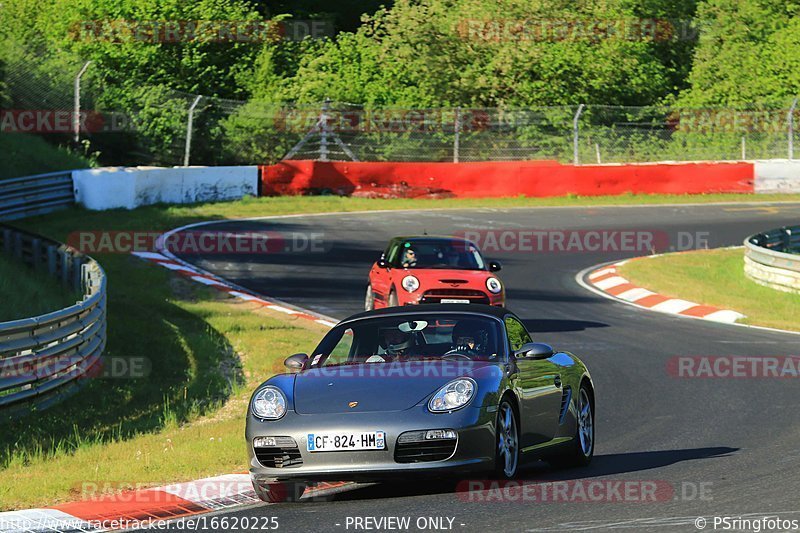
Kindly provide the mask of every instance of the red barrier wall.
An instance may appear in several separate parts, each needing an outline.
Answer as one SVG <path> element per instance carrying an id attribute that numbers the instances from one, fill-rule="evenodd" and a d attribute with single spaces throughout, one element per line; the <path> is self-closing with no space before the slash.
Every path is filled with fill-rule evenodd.
<path id="1" fill-rule="evenodd" d="M 400 197 L 495 197 L 523 195 L 535 197 L 570 195 L 610 195 L 626 193 L 660 193 L 689 194 L 754 191 L 754 167 L 752 163 L 666 163 L 614 165 L 563 165 L 553 161 L 531 161 L 458 163 L 332 162 L 302 161 L 283 161 L 275 165 L 261 167 L 262 195 L 288 195 L 316 193 L 326 191 L 344 195 Z"/>

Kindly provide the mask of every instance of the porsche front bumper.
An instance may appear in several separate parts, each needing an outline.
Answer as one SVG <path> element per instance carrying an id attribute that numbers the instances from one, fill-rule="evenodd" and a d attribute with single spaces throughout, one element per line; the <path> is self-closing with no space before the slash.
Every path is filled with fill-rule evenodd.
<path id="1" fill-rule="evenodd" d="M 291 411 L 278 421 L 262 421 L 249 414 L 246 433 L 251 475 L 254 481 L 261 483 L 281 481 L 376 481 L 395 478 L 406 478 L 410 475 L 441 474 L 444 470 L 455 475 L 488 471 L 493 468 L 495 456 L 495 442 L 496 407 L 478 408 L 468 406 L 452 413 L 434 414 L 429 412 L 426 405 L 417 405 L 410 409 L 391 412 L 351 412 L 332 414 L 314 414 L 300 415 Z M 399 454 L 398 437 L 408 431 L 453 429 L 457 436 L 452 454 L 444 459 L 429 460 L 423 455 L 410 461 L 407 454 Z M 313 452 L 307 450 L 308 433 L 346 432 L 360 432 L 365 431 L 384 431 L 386 435 L 386 448 L 382 450 Z M 283 466 L 265 465 L 257 456 L 253 443 L 256 437 L 290 437 L 297 446 L 286 452 L 293 459 L 284 462 Z"/>

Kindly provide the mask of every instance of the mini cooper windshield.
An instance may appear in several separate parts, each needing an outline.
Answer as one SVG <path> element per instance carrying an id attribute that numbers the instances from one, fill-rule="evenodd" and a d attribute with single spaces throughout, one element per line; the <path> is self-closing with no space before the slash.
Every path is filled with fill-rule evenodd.
<path id="1" fill-rule="evenodd" d="M 399 251 L 399 265 L 404 268 L 432 268 L 470 270 L 486 270 L 485 263 L 478 249 L 472 243 L 455 239 L 420 239 L 405 241 Z"/>
<path id="2" fill-rule="evenodd" d="M 337 326 L 324 338 L 313 355 L 311 367 L 354 364 L 398 362 L 429 360 L 497 361 L 503 354 L 499 322 L 490 318 L 466 314 L 434 314 L 428 315 L 416 314 L 412 316 L 397 316 L 365 319 Z"/>

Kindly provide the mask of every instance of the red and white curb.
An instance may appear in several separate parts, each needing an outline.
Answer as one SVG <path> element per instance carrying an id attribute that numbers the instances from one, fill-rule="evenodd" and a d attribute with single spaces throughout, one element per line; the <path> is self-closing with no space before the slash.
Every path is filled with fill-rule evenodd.
<path id="1" fill-rule="evenodd" d="M 654 311 L 702 319 L 724 323 L 734 323 L 746 316 L 735 311 L 722 309 L 685 300 L 666 296 L 635 285 L 619 274 L 618 267 L 622 265 L 627 261 L 623 261 L 592 270 L 586 277 L 585 283 L 599 292 L 621 301 Z"/>
<path id="2" fill-rule="evenodd" d="M 267 309 L 287 314 L 297 318 L 310 320 L 327 327 L 333 327 L 337 323 L 334 319 L 289 306 L 283 303 L 265 299 L 212 274 L 197 268 L 184 262 L 179 262 L 172 258 L 157 252 L 132 252 L 135 256 L 170 270 L 190 280 L 216 289 L 240 300 L 258 304 Z"/>
<path id="3" fill-rule="evenodd" d="M 109 531 L 123 529 L 157 527 L 166 521 L 260 502 L 253 489 L 249 474 L 230 474 L 156 488 L 132 491 L 96 497 L 46 508 L 6 512 L 0 513 L 0 532 L 45 532 Z M 306 490 L 303 497 L 320 497 L 337 492 L 347 483 L 320 483 Z"/>

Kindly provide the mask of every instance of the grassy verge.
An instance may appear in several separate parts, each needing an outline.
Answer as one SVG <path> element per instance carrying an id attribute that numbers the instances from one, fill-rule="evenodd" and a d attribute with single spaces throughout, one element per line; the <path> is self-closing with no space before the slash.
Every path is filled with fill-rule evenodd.
<path id="1" fill-rule="evenodd" d="M 50 144 L 41 138 L 33 135 L 0 133 L 0 179 L 10 178 L 64 170 L 87 168 L 94 166 L 93 162 L 67 149 Z"/>
<path id="2" fill-rule="evenodd" d="M 243 415 L 251 391 L 259 382 L 278 370 L 285 355 L 310 349 L 323 333 L 322 326 L 254 311 L 251 305 L 221 299 L 219 293 L 187 282 L 129 255 L 97 254 L 109 277 L 107 360 L 149 363 L 147 375 L 95 378 L 63 404 L 14 423 L 3 425 L 0 437 L 0 509 L 35 507 L 82 497 L 82 486 L 157 485 L 247 469 L 243 437 Z M 154 206 L 131 211 L 89 212 L 77 208 L 18 222 L 21 227 L 64 241 L 72 231 L 162 231 L 201 220 L 318 212 L 439 208 L 620 205 L 738 201 L 800 200 L 800 196 L 711 195 L 707 196 L 627 196 L 615 197 L 473 200 L 377 200 L 331 197 L 296 197 L 247 199 L 238 202 L 184 206 Z"/>
<path id="3" fill-rule="evenodd" d="M 748 324 L 800 331 L 800 297 L 756 284 L 745 276 L 743 270 L 743 248 L 704 250 L 660 256 L 627 262 L 620 270 L 623 276 L 636 284 L 666 295 L 740 312 L 747 316 L 741 321 Z"/>
<path id="4" fill-rule="evenodd" d="M 59 283 L 50 276 L 43 272 L 37 272 L 18 261 L 0 254 L 0 303 L 0 322 L 35 316 L 54 311 L 74 304 L 80 299 L 80 295 Z"/>

